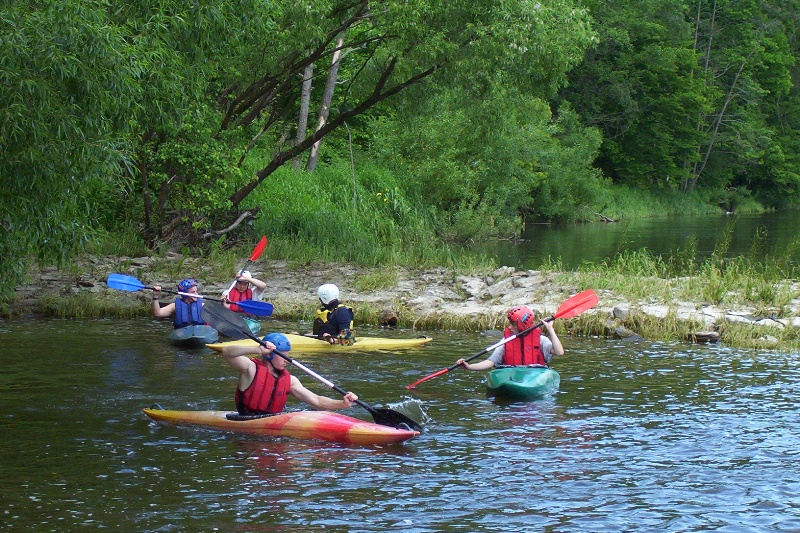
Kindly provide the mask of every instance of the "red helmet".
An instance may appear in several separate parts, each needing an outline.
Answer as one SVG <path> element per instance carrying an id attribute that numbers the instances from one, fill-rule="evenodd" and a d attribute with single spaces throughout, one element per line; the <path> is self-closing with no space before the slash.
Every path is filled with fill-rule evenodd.
<path id="1" fill-rule="evenodd" d="M 535 317 L 534 313 L 526 306 L 518 306 L 510 309 L 507 315 L 509 321 L 517 325 L 517 327 L 521 330 L 527 329 L 534 325 Z"/>

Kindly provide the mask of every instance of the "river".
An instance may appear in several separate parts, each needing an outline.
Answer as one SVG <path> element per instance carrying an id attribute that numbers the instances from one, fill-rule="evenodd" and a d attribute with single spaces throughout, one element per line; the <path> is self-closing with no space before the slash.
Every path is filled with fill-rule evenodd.
<path id="1" fill-rule="evenodd" d="M 499 264 L 526 269 L 535 269 L 547 259 L 560 260 L 564 268 L 573 269 L 585 262 L 597 262 L 612 258 L 621 251 L 646 249 L 655 255 L 666 257 L 678 250 L 686 249 L 691 239 L 696 241 L 696 256 L 698 260 L 706 259 L 716 250 L 720 250 L 724 257 L 747 256 L 762 260 L 767 256 L 787 257 L 794 262 L 800 262 L 800 214 L 794 210 L 771 213 L 730 216 L 684 216 L 658 217 L 611 223 L 596 222 L 579 224 L 528 225 L 520 241 L 500 241 L 482 245 L 478 249 L 491 254 Z"/>
<path id="2" fill-rule="evenodd" d="M 235 377 L 221 357 L 208 349 L 180 350 L 167 345 L 168 323 L 145 320 L 17 320 L 0 322 L 2 423 L 0 501 L 0 531 L 309 531 L 399 532 L 752 531 L 800 531 L 800 470 L 796 467 L 800 378 L 798 354 L 682 344 L 636 343 L 590 338 L 563 338 L 567 353 L 552 364 L 562 377 L 559 393 L 541 400 L 508 404 L 486 397 L 482 373 L 457 369 L 423 384 L 412 394 L 403 386 L 494 343 L 498 337 L 471 332 L 358 330 L 362 335 L 434 336 L 426 346 L 397 352 L 294 356 L 312 369 L 373 405 L 418 405 L 428 419 L 423 435 L 402 445 L 367 447 L 230 434 L 161 425 L 149 421 L 140 410 L 153 404 L 176 409 L 231 409 Z M 336 394 L 295 369 L 305 384 L 320 394 Z M 299 325 L 273 321 L 263 328 L 289 332 Z M 370 421 L 367 411 L 354 406 L 345 413 Z"/>

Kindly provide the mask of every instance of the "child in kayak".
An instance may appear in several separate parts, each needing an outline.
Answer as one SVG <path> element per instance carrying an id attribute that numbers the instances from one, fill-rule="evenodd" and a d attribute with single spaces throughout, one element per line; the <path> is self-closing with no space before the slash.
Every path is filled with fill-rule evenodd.
<path id="1" fill-rule="evenodd" d="M 540 328 L 535 328 L 531 332 L 516 338 L 494 349 L 491 355 L 485 360 L 475 364 L 470 364 L 462 358 L 455 363 L 468 370 L 486 370 L 498 366 L 514 366 L 537 365 L 545 366 L 551 360 L 554 355 L 564 355 L 563 347 L 553 328 L 552 321 L 543 321 L 548 336 L 543 335 Z M 531 327 L 535 324 L 535 315 L 527 306 L 518 306 L 511 309 L 507 315 L 510 324 L 504 331 L 504 337 L 507 338 Z"/>
<path id="2" fill-rule="evenodd" d="M 225 346 L 221 352 L 229 364 L 239 372 L 238 385 L 235 394 L 236 407 L 240 415 L 256 415 L 277 414 L 283 411 L 289 395 L 317 409 L 328 410 L 339 410 L 351 407 L 358 398 L 353 392 L 347 392 L 340 401 L 318 395 L 304 387 L 297 377 L 290 375 L 286 367 L 288 361 L 275 353 L 276 350 L 285 353 L 291 350 L 290 342 L 285 335 L 278 333 L 270 333 L 263 338 L 263 345 L 235 345 Z M 260 355 L 262 358 L 253 358 L 252 355 Z"/>
<path id="3" fill-rule="evenodd" d="M 257 301 L 262 301 L 266 285 L 264 281 L 254 278 L 248 270 L 243 270 L 240 275 L 237 273 L 236 281 L 234 287 L 222 294 L 223 305 L 230 310 L 238 312 L 243 312 L 236 303 L 237 302 L 248 300 Z"/>
<path id="4" fill-rule="evenodd" d="M 206 325 L 201 315 L 202 309 L 202 300 L 189 296 L 178 295 L 175 301 L 162 307 L 159 302 L 162 287 L 156 284 L 153 288 L 152 307 L 153 315 L 158 318 L 166 318 L 174 315 L 173 324 L 174 328 L 178 329 L 193 325 Z M 198 294 L 198 283 L 192 278 L 187 278 L 178 283 L 178 290 L 183 293 Z"/>

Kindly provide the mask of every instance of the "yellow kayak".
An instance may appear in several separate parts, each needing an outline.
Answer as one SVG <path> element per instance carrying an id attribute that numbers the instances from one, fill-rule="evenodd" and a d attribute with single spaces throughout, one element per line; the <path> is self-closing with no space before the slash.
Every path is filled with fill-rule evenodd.
<path id="1" fill-rule="evenodd" d="M 292 348 L 292 352 L 309 353 L 337 352 L 390 350 L 410 348 L 423 345 L 431 341 L 431 337 L 424 336 L 415 338 L 391 338 L 369 337 L 357 337 L 357 341 L 352 345 L 345 345 L 333 344 L 311 337 L 300 335 L 286 334 Z M 241 339 L 232 341 L 206 344 L 206 346 L 220 352 L 225 346 L 236 345 L 257 346 L 256 340 L 248 339 Z"/>

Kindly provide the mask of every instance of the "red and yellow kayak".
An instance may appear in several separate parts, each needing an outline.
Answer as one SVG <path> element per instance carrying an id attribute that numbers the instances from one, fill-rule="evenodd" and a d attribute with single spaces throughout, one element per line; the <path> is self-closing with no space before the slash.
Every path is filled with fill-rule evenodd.
<path id="1" fill-rule="evenodd" d="M 286 334 L 294 353 L 315 353 L 354 352 L 401 349 L 416 347 L 431 341 L 432 337 L 402 338 L 357 337 L 357 341 L 351 345 L 345 345 L 333 344 L 311 337 L 300 335 Z M 255 341 L 250 338 L 218 343 L 208 343 L 206 346 L 220 352 L 227 345 L 237 345 L 258 346 Z"/>
<path id="2" fill-rule="evenodd" d="M 231 420 L 226 415 L 235 414 L 228 411 L 183 411 L 146 408 L 143 412 L 153 420 L 173 425 L 202 427 L 209 429 L 281 437 L 289 437 L 310 440 L 318 440 L 341 443 L 365 445 L 400 443 L 411 439 L 419 435 L 418 431 L 399 429 L 365 421 L 329 411 L 306 411 L 288 412 L 266 417 L 243 420 Z"/>

